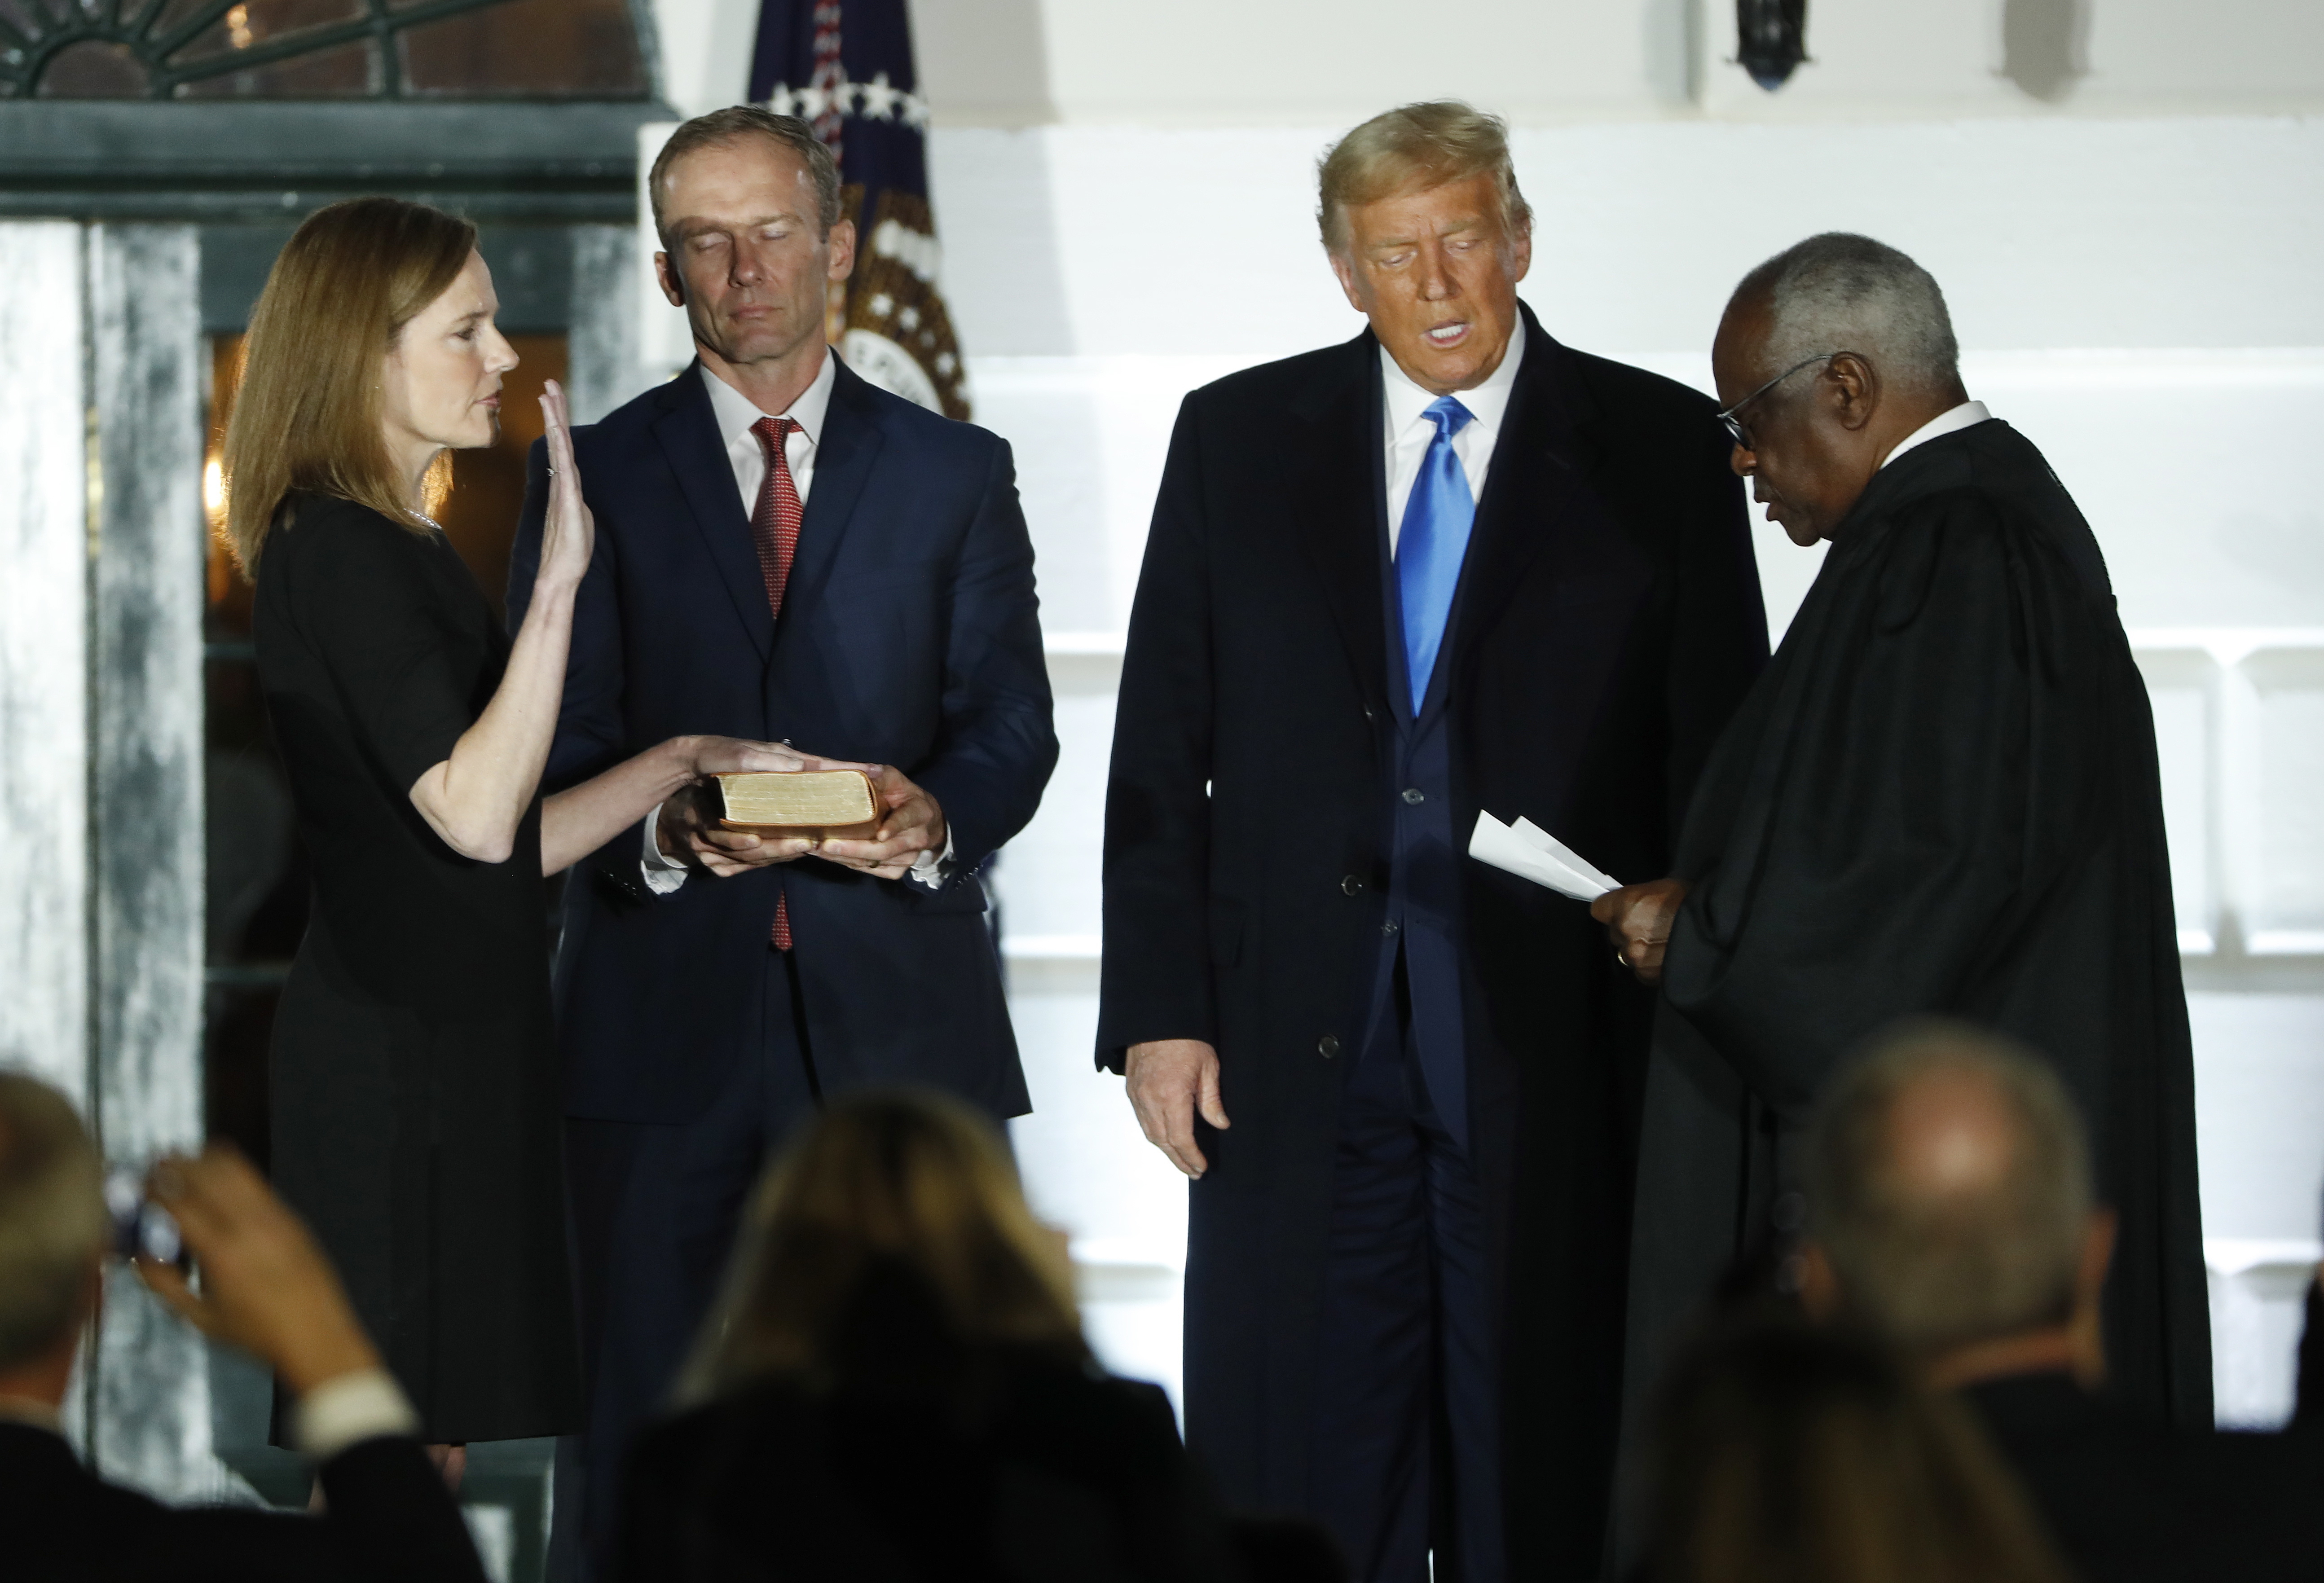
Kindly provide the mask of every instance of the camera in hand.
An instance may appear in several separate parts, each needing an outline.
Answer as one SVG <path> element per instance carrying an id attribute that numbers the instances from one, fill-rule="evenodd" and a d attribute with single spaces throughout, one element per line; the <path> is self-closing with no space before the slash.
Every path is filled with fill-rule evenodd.
<path id="1" fill-rule="evenodd" d="M 105 1198 L 112 1223 L 112 1251 L 123 1259 L 149 1258 L 160 1263 L 182 1265 L 188 1263 L 179 1226 L 166 1210 L 148 1198 L 143 1173 L 124 1168 L 109 1172 L 105 1184 Z"/>

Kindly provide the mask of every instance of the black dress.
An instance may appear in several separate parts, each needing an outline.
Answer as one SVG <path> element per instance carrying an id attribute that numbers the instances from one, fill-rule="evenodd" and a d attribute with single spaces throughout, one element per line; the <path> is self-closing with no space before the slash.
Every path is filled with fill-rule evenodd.
<path id="1" fill-rule="evenodd" d="M 476 719 L 502 678 L 509 644 L 475 580 L 441 534 L 420 535 L 346 501 L 301 494 L 267 540 L 258 570 L 254 624 L 259 673 L 316 879 L 313 913 L 277 1012 L 272 1042 L 272 1157 L 275 1185 L 312 1226 L 343 1275 L 356 1310 L 421 1414 L 425 1440 L 458 1441 L 560 1434 L 579 1424 L 578 1366 L 562 1217 L 560 1132 L 546 950 L 538 802 L 525 815 L 510 860 L 494 865 L 461 857 L 435 834 L 410 802 L 408 789 Z"/>

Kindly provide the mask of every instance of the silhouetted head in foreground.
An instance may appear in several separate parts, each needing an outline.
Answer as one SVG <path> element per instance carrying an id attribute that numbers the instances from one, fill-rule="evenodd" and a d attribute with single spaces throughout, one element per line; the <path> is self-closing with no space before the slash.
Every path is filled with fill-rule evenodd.
<path id="1" fill-rule="evenodd" d="M 1007 1150 L 991 1123 L 959 1102 L 929 1091 L 897 1091 L 856 1094 L 835 1102 L 796 1139 L 764 1178 L 749 1209 L 723 1297 L 682 1384 L 681 1397 L 698 1401 L 756 1380 L 788 1377 L 814 1388 L 943 1389 L 964 1354 L 993 1344 L 1027 1348 L 1076 1366 L 1087 1361 L 1063 1238 L 1037 1221 L 1026 1204 Z"/>
<path id="2" fill-rule="evenodd" d="M 2061 1583 L 2065 1577 L 2014 1483 L 1959 1405 L 1924 1391 L 1886 1350 L 1865 1337 L 1761 1318 L 1709 1333 L 1681 1357 L 1665 1381 L 1654 1429 L 1649 1578 L 1660 1583 Z"/>
<path id="3" fill-rule="evenodd" d="M 2054 1073 L 2029 1051 L 1964 1024 L 1928 1021 L 1902 1027 L 1833 1082 L 1813 1125 L 1809 1148 L 1810 1232 L 1801 1293 L 1811 1313 L 1850 1318 L 1910 1355 L 1939 1385 L 2034 1370 L 2069 1370 L 2093 1387 L 2104 1376 L 2098 1308 L 2116 1226 L 2111 1213 L 2096 1206 L 2088 1141 L 2073 1104 Z"/>

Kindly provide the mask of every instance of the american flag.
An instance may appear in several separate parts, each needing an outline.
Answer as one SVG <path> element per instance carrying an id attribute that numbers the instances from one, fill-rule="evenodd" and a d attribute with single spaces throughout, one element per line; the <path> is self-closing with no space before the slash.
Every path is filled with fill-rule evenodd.
<path id="1" fill-rule="evenodd" d="M 829 337 L 855 372 L 879 385 L 957 419 L 971 417 L 964 370 L 946 306 L 937 288 L 940 254 L 928 199 L 926 159 L 927 104 L 918 91 L 905 0 L 762 0 L 749 92 L 754 102 L 807 121 L 839 161 L 844 215 L 854 222 L 859 237 L 856 264 L 849 281 L 834 290 L 829 308 Z"/>

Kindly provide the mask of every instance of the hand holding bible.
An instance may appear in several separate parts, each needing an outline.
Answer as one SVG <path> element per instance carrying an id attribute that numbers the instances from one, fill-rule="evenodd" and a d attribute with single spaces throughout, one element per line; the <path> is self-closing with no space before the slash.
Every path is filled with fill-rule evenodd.
<path id="1" fill-rule="evenodd" d="M 1600 896 L 1591 905 L 1592 918 L 1606 924 L 1618 958 L 1636 973 L 1641 982 L 1651 985 L 1660 980 L 1668 940 L 1688 888 L 1684 880 L 1664 879 L 1620 888 Z"/>
<path id="2" fill-rule="evenodd" d="M 873 797 L 882 811 L 880 824 L 870 839 L 830 839 L 813 849 L 815 856 L 886 879 L 897 879 L 908 872 L 920 851 L 943 851 L 948 833 L 944 813 L 934 796 L 890 765 L 872 768 Z"/>
<path id="3" fill-rule="evenodd" d="M 663 802 L 655 836 L 661 851 L 674 859 L 689 858 L 721 879 L 752 869 L 793 861 L 815 850 L 814 839 L 726 827 L 724 798 L 715 777 L 728 774 L 792 774 L 849 770 L 870 771 L 871 767 L 802 753 L 784 744 L 715 736 L 698 736 L 679 741 L 696 780 Z"/>

